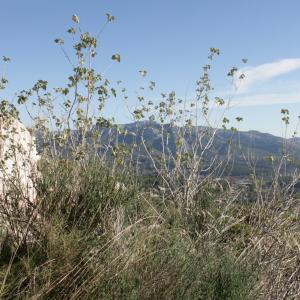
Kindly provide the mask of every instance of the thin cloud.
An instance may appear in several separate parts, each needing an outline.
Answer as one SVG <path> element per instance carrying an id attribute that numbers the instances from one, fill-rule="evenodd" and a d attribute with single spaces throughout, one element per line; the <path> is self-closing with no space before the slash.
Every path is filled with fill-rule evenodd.
<path id="1" fill-rule="evenodd" d="M 238 93 L 243 93 L 248 92 L 253 85 L 257 83 L 264 82 L 268 81 L 278 76 L 300 69 L 300 58 L 296 58 L 292 59 L 285 59 L 272 63 L 263 64 L 255 67 L 248 67 L 241 69 L 238 73 L 236 77 L 237 78 L 244 73 L 245 77 L 242 81 L 236 80 L 237 90 Z"/>
<path id="2" fill-rule="evenodd" d="M 266 93 L 241 96 L 237 96 L 230 104 L 230 107 L 244 107 L 251 106 L 272 105 L 280 104 L 299 103 L 300 105 L 300 91 L 292 93 Z"/>

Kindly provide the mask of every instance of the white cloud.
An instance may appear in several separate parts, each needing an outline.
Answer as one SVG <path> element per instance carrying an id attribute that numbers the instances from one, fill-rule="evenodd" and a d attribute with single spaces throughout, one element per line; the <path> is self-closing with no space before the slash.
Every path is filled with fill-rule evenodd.
<path id="1" fill-rule="evenodd" d="M 298 92 L 288 93 L 268 93 L 244 95 L 239 95 L 234 99 L 230 102 L 230 107 L 237 107 L 254 106 L 269 105 L 280 104 L 299 103 L 300 105 L 300 91 L 296 91 Z"/>
<path id="2" fill-rule="evenodd" d="M 254 67 L 246 67 L 240 70 L 239 71 L 236 77 L 237 79 L 241 74 L 245 74 L 245 78 L 238 83 L 238 81 L 235 82 L 238 87 L 237 93 L 243 93 L 248 92 L 253 85 L 260 82 L 264 82 L 281 75 L 291 72 L 295 70 L 300 69 L 300 58 L 294 58 L 292 59 L 283 59 L 279 61 L 271 63 L 264 64 Z"/>

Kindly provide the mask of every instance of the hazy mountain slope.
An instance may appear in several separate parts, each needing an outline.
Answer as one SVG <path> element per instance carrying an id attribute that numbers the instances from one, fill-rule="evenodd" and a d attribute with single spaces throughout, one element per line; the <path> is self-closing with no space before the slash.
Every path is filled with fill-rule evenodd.
<path id="1" fill-rule="evenodd" d="M 213 156 L 217 156 L 219 160 L 225 160 L 230 157 L 231 164 L 227 174 L 238 175 L 243 175 L 249 173 L 249 162 L 254 166 L 255 164 L 257 172 L 270 172 L 272 165 L 267 157 L 281 157 L 283 153 L 289 153 L 292 159 L 291 166 L 297 165 L 300 160 L 300 139 L 286 139 L 269 134 L 256 131 L 236 132 L 229 130 L 218 129 L 215 134 L 214 141 L 210 150 L 205 153 L 204 159 L 208 160 Z M 148 121 L 144 121 L 120 125 L 125 133 L 121 133 L 115 128 L 111 128 L 95 127 L 93 130 L 100 132 L 99 142 L 103 145 L 110 144 L 113 148 L 117 145 L 124 145 L 131 149 L 135 149 L 135 156 L 143 170 L 151 169 L 151 162 L 145 150 L 144 145 L 159 157 L 164 148 L 167 155 L 171 155 L 176 153 L 177 143 L 180 136 L 184 136 L 184 142 L 189 152 L 191 145 L 196 144 L 197 134 L 205 135 L 202 141 L 202 148 L 199 146 L 198 153 L 202 152 L 213 131 L 214 130 L 206 127 L 194 127 L 184 133 L 178 133 L 184 129 L 169 124 L 161 125 L 157 123 Z M 39 144 L 41 144 L 40 139 L 38 136 Z M 77 136 L 76 131 L 73 136 Z"/>

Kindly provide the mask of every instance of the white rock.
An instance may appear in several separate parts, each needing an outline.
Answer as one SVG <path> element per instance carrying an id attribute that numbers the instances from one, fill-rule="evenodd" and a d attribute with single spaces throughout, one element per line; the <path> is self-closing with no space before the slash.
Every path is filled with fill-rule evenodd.
<path id="1" fill-rule="evenodd" d="M 9 119 L 0 117 L 0 198 L 9 193 L 12 188 L 18 190 L 18 192 L 22 194 L 22 198 L 27 201 L 34 202 L 36 197 L 36 191 L 34 183 L 38 173 L 37 170 L 37 163 L 39 159 L 36 148 L 35 139 L 21 122 L 15 119 Z"/>

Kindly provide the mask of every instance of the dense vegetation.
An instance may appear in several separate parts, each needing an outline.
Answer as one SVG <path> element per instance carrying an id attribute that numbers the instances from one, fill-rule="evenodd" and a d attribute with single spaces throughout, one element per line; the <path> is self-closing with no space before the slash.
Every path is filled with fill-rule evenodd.
<path id="1" fill-rule="evenodd" d="M 78 16 L 73 16 L 74 26 L 67 31 L 80 39 L 74 46 L 77 63 L 66 87 L 54 89 L 54 95 L 49 92 L 47 81 L 39 80 L 32 89 L 21 92 L 18 98 L 20 106 L 34 104 L 37 116 L 33 118 L 34 129 L 40 143 L 41 159 L 39 163 L 40 175 L 36 180 L 37 198 L 34 204 L 22 198 L 20 191 L 12 189 L 0 202 L 1 234 L 0 247 L 0 297 L 4 299 L 298 299 L 300 287 L 299 255 L 300 243 L 299 202 L 294 188 L 299 179 L 296 166 L 292 171 L 286 166 L 292 162 L 285 143 L 282 139 L 282 151 L 267 158 L 270 167 L 267 179 L 259 176 L 252 161 L 244 157 L 251 174 L 247 179 L 251 186 L 229 180 L 228 166 L 234 166 L 229 146 L 221 157 L 214 151 L 217 130 L 206 123 L 211 101 L 222 107 L 224 100 L 219 98 L 211 100 L 209 74 L 211 63 L 203 67 L 203 76 L 197 81 L 195 100 L 188 106 L 197 108 L 200 114 L 195 117 L 195 110 L 182 110 L 181 101 L 174 92 L 162 96 L 162 101 L 157 104 L 149 102 L 148 96 L 138 95 L 141 105 L 133 110 L 134 121 L 148 120 L 157 122 L 158 139 L 149 143 L 146 129 L 137 134 L 129 134 L 104 116 L 105 103 L 120 92 L 93 69 L 90 62 L 96 55 L 97 39 L 81 30 Z M 1 115 L 17 117 L 17 110 L 7 101 L 1 101 Z M 65 112 L 58 117 L 52 100 L 61 97 Z M 220 51 L 212 47 L 208 58 L 210 63 Z M 63 47 L 64 41 L 58 38 L 56 42 L 71 62 L 72 60 Z M 100 108 L 97 115 L 90 114 L 94 100 Z M 229 122 L 223 114 L 220 123 L 226 130 Z M 176 129 L 176 136 L 169 137 L 174 131 L 165 132 L 166 125 Z M 129 148 L 121 141 L 120 136 L 131 140 Z M 113 54 L 112 60 L 120 63 L 121 55 Z M 288 112 L 283 110 L 283 121 L 288 124 Z M 144 172 L 145 156 L 151 172 Z M 107 23 L 114 21 L 114 16 L 107 14 Z M 234 67 L 228 74 L 232 78 L 237 71 Z M 156 86 L 152 80 L 149 85 L 151 92 Z M 229 135 L 229 144 L 238 144 Z M 127 97 L 123 87 L 119 94 Z M 205 127 L 194 127 L 195 122 Z M 226 132 L 237 132 L 235 127 Z M 143 77 L 147 71 L 141 71 Z"/>

